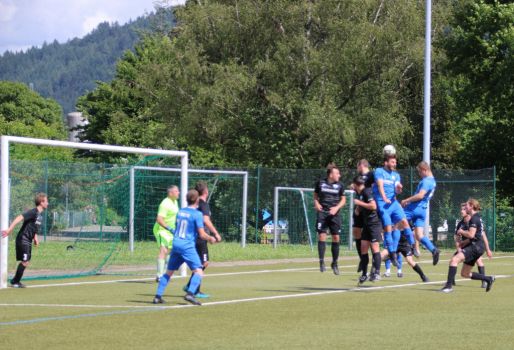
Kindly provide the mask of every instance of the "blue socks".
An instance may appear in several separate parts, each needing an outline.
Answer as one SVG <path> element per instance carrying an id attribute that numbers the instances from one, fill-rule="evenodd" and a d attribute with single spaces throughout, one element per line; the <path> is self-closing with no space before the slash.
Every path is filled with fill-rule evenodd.
<path id="1" fill-rule="evenodd" d="M 158 296 L 162 296 L 169 282 L 170 278 L 170 276 L 169 275 L 165 273 L 165 274 L 161 276 L 157 290 L 156 295 Z"/>
<path id="2" fill-rule="evenodd" d="M 393 245 L 392 232 L 386 232 L 388 231 L 384 232 L 384 246 L 388 251 L 390 253 L 394 252 L 393 247 Z"/>
<path id="3" fill-rule="evenodd" d="M 400 270 L 401 270 L 403 261 L 403 257 L 402 254 L 398 254 L 397 257 L 398 266 L 397 269 Z M 388 259 L 384 262 L 386 270 L 390 270 L 392 264 L 390 259 Z"/>
<path id="4" fill-rule="evenodd" d="M 188 289 L 187 292 L 193 295 L 195 294 L 198 289 L 200 285 L 202 280 L 202 276 L 199 276 L 201 275 L 195 273 L 191 278 L 190 284 Z"/>
<path id="5" fill-rule="evenodd" d="M 406 227 L 403 232 L 407 238 L 410 245 L 411 245 L 415 244 L 415 240 L 414 235 L 410 227 Z"/>
<path id="6" fill-rule="evenodd" d="M 427 238 L 429 237 L 424 236 L 420 241 L 421 244 L 427 249 L 431 252 L 433 253 L 435 249 L 435 247 L 432 242 Z"/>
<path id="7" fill-rule="evenodd" d="M 399 230 L 393 230 L 392 235 L 392 251 L 395 252 L 398 250 L 398 246 L 400 239 L 401 234 Z"/>

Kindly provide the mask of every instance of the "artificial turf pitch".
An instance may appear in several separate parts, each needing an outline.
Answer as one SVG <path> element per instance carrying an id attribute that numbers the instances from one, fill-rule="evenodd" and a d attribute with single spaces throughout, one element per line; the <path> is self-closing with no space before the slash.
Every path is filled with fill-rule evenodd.
<path id="1" fill-rule="evenodd" d="M 0 348 L 77 349 L 347 349 L 379 348 L 384 349 L 411 349 L 419 347 L 426 349 L 511 349 L 514 342 L 514 254 L 497 255 L 493 260 L 485 260 L 487 274 L 497 274 L 498 278 L 489 294 L 480 287 L 480 281 L 458 279 L 453 294 L 439 293 L 446 277 L 449 254 L 445 254 L 438 266 L 433 267 L 427 254 L 420 259 L 421 266 L 432 282 L 423 284 L 411 268 L 404 265 L 404 278 L 397 278 L 395 274 L 376 283 L 367 282 L 361 287 L 357 287 L 356 258 L 345 258 L 340 261 L 341 276 L 336 276 L 329 270 L 320 274 L 316 262 L 298 263 L 210 267 L 203 282 L 202 291 L 211 295 L 202 306 L 191 306 L 184 301 L 182 287 L 188 280 L 179 277 L 172 279 L 163 297 L 167 302 L 162 305 L 151 304 L 157 285 L 151 277 L 99 276 L 77 279 L 42 281 L 30 281 L 28 289 L 0 289 Z"/>

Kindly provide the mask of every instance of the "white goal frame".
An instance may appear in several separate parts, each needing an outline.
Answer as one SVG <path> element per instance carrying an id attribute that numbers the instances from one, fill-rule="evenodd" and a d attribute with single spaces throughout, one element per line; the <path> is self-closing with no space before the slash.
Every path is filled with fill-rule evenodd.
<path id="1" fill-rule="evenodd" d="M 9 224 L 9 188 L 10 184 L 9 173 L 9 147 L 11 143 L 26 144 L 41 146 L 61 147 L 66 148 L 91 150 L 108 152 L 125 153 L 149 155 L 157 155 L 181 158 L 181 167 L 179 171 L 181 172 L 181 191 L 180 200 L 183 207 L 187 206 L 186 197 L 188 182 L 188 152 L 131 147 L 97 144 L 82 142 L 73 142 L 43 139 L 31 138 L 12 136 L 1 136 L 0 171 L 0 230 L 4 230 L 8 228 Z M 8 237 L 0 239 L 0 289 L 7 287 L 8 271 Z"/>
<path id="2" fill-rule="evenodd" d="M 247 216 L 248 181 L 248 171 L 211 170 L 199 169 L 188 169 L 188 174 L 195 173 L 231 175 L 243 175 L 242 213 L 241 244 L 242 248 L 246 247 Z M 132 166 L 130 169 L 130 204 L 129 227 L 129 241 L 130 251 L 133 252 L 134 248 L 134 229 L 135 207 L 135 170 L 149 170 L 167 172 L 181 172 L 182 169 L 174 168 L 143 166 Z"/>
<path id="3" fill-rule="evenodd" d="M 273 247 L 276 248 L 278 241 L 278 232 L 277 228 L 279 207 L 279 191 L 299 191 L 302 198 L 302 202 L 304 213 L 306 220 L 310 243 L 312 248 L 312 243 L 311 230 L 308 221 L 307 210 L 303 196 L 303 192 L 314 192 L 314 188 L 289 187 L 279 186 L 274 188 L 274 203 L 273 222 L 273 226 L 274 238 Z M 351 190 L 345 190 L 344 194 L 350 196 L 350 200 L 347 204 L 349 212 L 348 239 L 349 245 L 349 249 L 351 249 L 353 242 L 353 237 L 352 233 L 353 221 L 354 202 L 353 202 L 355 191 Z"/>

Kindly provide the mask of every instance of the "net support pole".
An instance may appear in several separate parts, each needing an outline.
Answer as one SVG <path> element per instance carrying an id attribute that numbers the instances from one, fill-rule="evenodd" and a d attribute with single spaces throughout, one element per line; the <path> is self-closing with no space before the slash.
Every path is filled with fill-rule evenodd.
<path id="1" fill-rule="evenodd" d="M 9 196 L 8 192 L 9 188 L 9 140 L 3 136 L 1 137 L 0 170 L 1 174 L 0 181 L 1 202 L 0 207 L 0 231 L 7 229 L 9 224 Z M 8 244 L 8 237 L 2 238 L 0 235 L 0 289 L 7 287 L 8 268 L 7 266 Z"/>
<path id="2" fill-rule="evenodd" d="M 278 232 L 278 228 L 277 230 L 278 222 L 278 210 L 279 206 L 278 199 L 279 187 L 275 187 L 274 190 L 274 200 L 273 221 L 273 233 L 274 235 L 273 248 L 277 248 Z"/>
<path id="3" fill-rule="evenodd" d="M 241 247 L 245 248 L 246 246 L 247 224 L 247 211 L 248 189 L 248 174 L 249 173 L 245 172 L 243 181 L 242 210 L 242 218 L 241 239 Z"/>
<path id="4" fill-rule="evenodd" d="M 311 251 L 313 251 L 313 244 L 312 235 L 310 227 L 308 220 L 308 213 L 306 205 L 303 191 L 300 191 L 304 213 L 309 240 Z"/>
<path id="5" fill-rule="evenodd" d="M 423 160 L 429 164 L 430 164 L 431 154 L 431 128 L 430 124 L 431 118 L 431 110 L 430 106 L 431 100 L 431 35 L 432 27 L 431 23 L 432 17 L 432 0 L 426 0 L 425 19 L 425 38 L 424 71 L 424 111 L 423 134 Z M 430 215 L 430 203 L 428 203 L 426 211 L 426 217 L 424 229 L 426 237 L 429 235 Z M 437 234 L 437 227 L 435 228 L 435 234 Z"/>
<path id="6" fill-rule="evenodd" d="M 134 167 L 130 167 L 130 173 L 129 171 L 130 179 L 130 195 L 129 218 L 129 249 L 132 254 L 134 250 L 134 213 L 135 207 L 134 209 L 135 197 L 135 174 Z"/>

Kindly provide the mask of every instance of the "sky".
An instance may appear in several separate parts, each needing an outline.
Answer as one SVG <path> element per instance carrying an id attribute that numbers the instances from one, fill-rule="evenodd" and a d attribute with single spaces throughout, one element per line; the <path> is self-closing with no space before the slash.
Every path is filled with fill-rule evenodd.
<path id="1" fill-rule="evenodd" d="M 183 4 L 186 0 L 169 0 L 165 1 L 147 0 L 0 0 L 0 55 L 9 50 L 15 52 L 28 49 L 33 46 L 40 46 L 45 42 L 50 43 L 57 40 L 60 44 L 76 37 L 82 37 L 90 32 L 101 22 L 118 22 L 120 25 L 154 10 L 155 4 L 162 3 L 173 5 Z"/>

